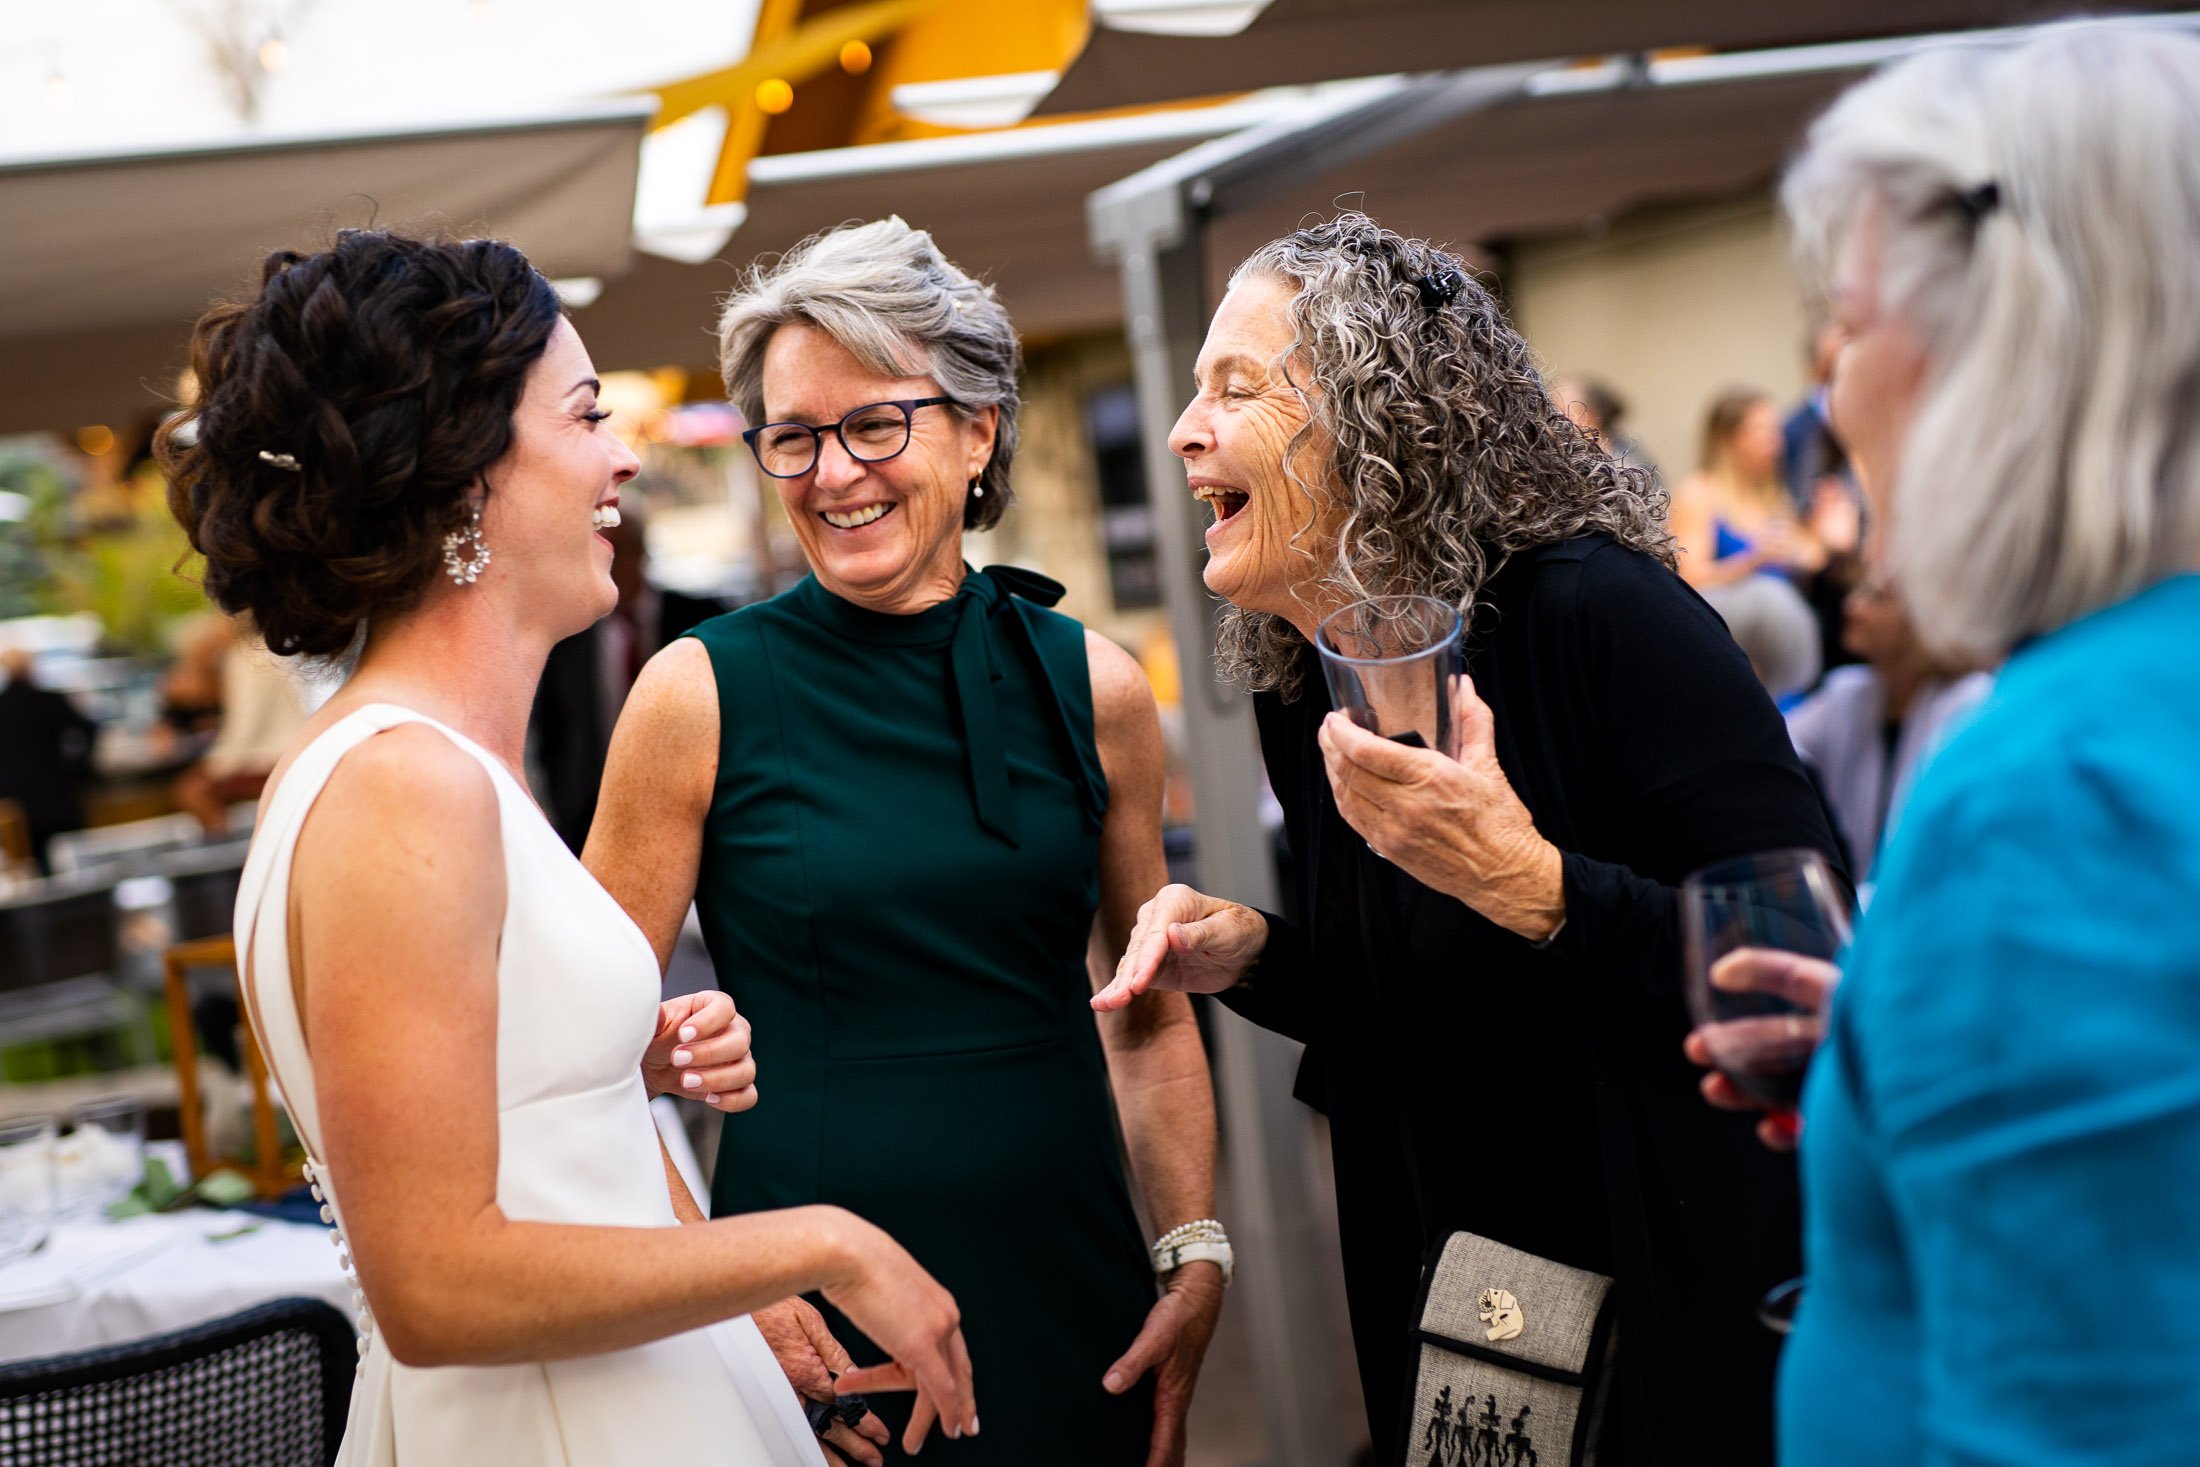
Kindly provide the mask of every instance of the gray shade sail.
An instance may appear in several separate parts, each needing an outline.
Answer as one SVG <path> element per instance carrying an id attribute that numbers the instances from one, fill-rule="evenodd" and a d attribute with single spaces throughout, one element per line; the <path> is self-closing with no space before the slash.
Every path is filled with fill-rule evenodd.
<path id="1" fill-rule="evenodd" d="M 252 289 L 262 260 L 275 249 L 324 247 L 339 226 L 368 224 L 494 235 L 511 240 L 550 276 L 613 276 L 627 267 L 639 147 L 650 106 L 624 103 L 549 119 L 87 157 L 0 161 L 0 431 L 69 427 L 97 420 L 125 430 L 169 406 L 192 323 L 212 300 Z"/>
<path id="2" fill-rule="evenodd" d="M 1208 221 L 1205 234 L 1212 300 L 1227 269 L 1261 243 L 1342 205 L 1358 207 L 1400 231 L 1461 246 L 1484 245 L 1519 236 L 1575 233 L 1640 206 L 1733 195 L 1769 184 L 1815 114 L 1860 74 L 1850 70 L 1691 86 L 1628 89 L 1574 96 L 1523 97 L 1501 102 L 1350 164 L 1290 180 L 1255 204 Z"/>
<path id="3" fill-rule="evenodd" d="M 1805 4 L 1742 0 L 1274 0 L 1243 32 L 1223 38 L 1158 35 L 1095 26 L 1088 42 L 1037 109 L 1037 115 L 1059 115 L 1323 80 L 1687 46 L 1752 49 L 2018 23 L 2068 10 L 2030 0 L 1812 0 Z M 2121 12 L 2177 8 L 2142 3 L 2114 7 Z"/>

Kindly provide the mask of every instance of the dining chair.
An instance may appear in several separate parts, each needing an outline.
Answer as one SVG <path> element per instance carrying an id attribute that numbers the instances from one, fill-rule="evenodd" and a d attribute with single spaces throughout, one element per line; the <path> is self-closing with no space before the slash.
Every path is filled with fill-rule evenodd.
<path id="1" fill-rule="evenodd" d="M 0 1461 L 12 1467 L 78 1467 L 83 1464 L 218 1464 L 222 1467 L 329 1467 L 341 1444 L 355 1377 L 359 1339 L 344 1315 L 321 1299 L 291 1298 L 272 1301 L 219 1320 L 117 1346 L 0 1365 Z"/>
<path id="2" fill-rule="evenodd" d="M 233 1171 L 250 1179 L 262 1201 L 278 1197 L 299 1183 L 303 1169 L 285 1153 L 265 1058 L 248 1022 L 240 1025 L 240 1058 L 250 1098 L 252 1153 L 250 1159 L 216 1154 L 207 1126 L 192 983 L 194 973 L 214 973 L 216 996 L 241 999 L 236 976 L 236 955 L 233 937 L 223 936 L 172 945 L 164 954 L 165 992 L 177 1080 L 181 1129 L 192 1176 L 202 1177 L 215 1170 Z"/>

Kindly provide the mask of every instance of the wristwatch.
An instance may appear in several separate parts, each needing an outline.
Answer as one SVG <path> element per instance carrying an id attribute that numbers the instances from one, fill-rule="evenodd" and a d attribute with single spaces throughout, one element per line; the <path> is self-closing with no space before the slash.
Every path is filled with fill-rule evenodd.
<path id="1" fill-rule="evenodd" d="M 1225 1287 L 1231 1282 L 1234 1272 L 1234 1253 L 1222 1223 L 1214 1219 L 1200 1219 L 1172 1229 L 1155 1242 L 1151 1250 L 1151 1261 L 1155 1274 L 1166 1277 L 1185 1263 L 1204 1261 L 1216 1264 L 1221 1270 Z"/>

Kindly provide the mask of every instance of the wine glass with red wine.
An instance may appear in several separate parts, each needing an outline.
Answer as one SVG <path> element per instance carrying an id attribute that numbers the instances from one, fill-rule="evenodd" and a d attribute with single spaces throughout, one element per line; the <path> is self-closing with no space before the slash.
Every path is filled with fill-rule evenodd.
<path id="1" fill-rule="evenodd" d="M 1714 1066 L 1742 1091 L 1764 1105 L 1775 1124 L 1794 1135 L 1797 1125 L 1795 1114 L 1807 1068 L 1824 1034 L 1824 1014 L 1770 987 L 1736 986 L 1732 976 L 1747 971 L 1750 952 L 1777 952 L 1834 962 L 1848 945 L 1851 933 L 1849 894 L 1821 853 L 1808 849 L 1770 852 L 1728 860 L 1691 874 L 1681 885 L 1680 908 L 1688 1007 Z M 1802 1287 L 1798 1279 L 1771 1291 L 1759 1313 L 1768 1326 L 1786 1332 Z"/>

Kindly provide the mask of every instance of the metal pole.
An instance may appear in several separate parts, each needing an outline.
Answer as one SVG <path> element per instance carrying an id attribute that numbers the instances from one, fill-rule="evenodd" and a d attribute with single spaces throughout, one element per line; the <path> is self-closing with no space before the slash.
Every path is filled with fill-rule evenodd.
<path id="1" fill-rule="evenodd" d="M 1193 786 L 1200 885 L 1209 892 L 1272 909 L 1277 903 L 1274 867 L 1259 817 L 1259 754 L 1248 696 L 1216 684 L 1211 663 L 1217 603 L 1202 585 L 1199 546 L 1206 516 L 1186 490 L 1182 465 L 1168 449 L 1166 437 L 1186 398 L 1206 321 L 1198 231 L 1185 229 L 1181 198 L 1172 190 L 1126 201 L 1115 221 L 1128 232 L 1108 235 L 1101 247 L 1120 255 L 1141 425 L 1145 473 L 1155 521 L 1166 600 L 1180 658 Z M 1218 1086 L 1236 1211 L 1229 1221 L 1240 1251 L 1236 1295 L 1250 1314 L 1269 1461 L 1284 1467 L 1336 1467 L 1344 1461 L 1344 1435 L 1333 1394 L 1337 1338 L 1323 1313 L 1321 1256 L 1308 1175 L 1308 1116 L 1289 1098 L 1299 1047 L 1226 1011 L 1217 1012 Z"/>

